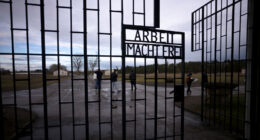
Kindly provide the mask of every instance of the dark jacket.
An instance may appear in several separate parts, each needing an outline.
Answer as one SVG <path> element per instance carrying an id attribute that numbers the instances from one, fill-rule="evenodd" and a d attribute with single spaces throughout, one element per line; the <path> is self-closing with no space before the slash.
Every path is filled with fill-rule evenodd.
<path id="1" fill-rule="evenodd" d="M 136 76 L 134 72 L 131 72 L 129 76 L 129 79 L 132 81 L 136 81 Z"/>
<path id="2" fill-rule="evenodd" d="M 97 76 L 97 78 L 99 81 L 103 79 L 102 78 L 103 73 L 101 71 L 97 71 L 95 72 Z"/>
<path id="3" fill-rule="evenodd" d="M 114 72 L 111 74 L 111 80 L 112 82 L 116 82 L 117 80 L 118 75 Z"/>
<path id="4" fill-rule="evenodd" d="M 191 85 L 194 79 L 193 80 L 191 76 L 188 76 L 186 79 L 186 81 L 187 85 Z"/>

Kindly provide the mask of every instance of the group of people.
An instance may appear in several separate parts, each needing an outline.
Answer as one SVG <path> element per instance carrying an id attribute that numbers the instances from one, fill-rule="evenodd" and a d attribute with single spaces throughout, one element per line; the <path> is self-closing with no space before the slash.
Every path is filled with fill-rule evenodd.
<path id="1" fill-rule="evenodd" d="M 111 74 L 112 91 L 113 93 L 117 93 L 119 92 L 118 85 L 117 80 L 118 82 L 118 69 L 114 69 L 114 70 Z M 101 83 L 103 74 L 103 72 L 99 69 L 95 71 L 93 75 L 93 78 L 95 82 L 95 89 L 99 89 L 100 91 L 101 87 Z M 187 74 L 186 80 L 187 88 L 187 92 L 186 90 L 187 95 L 191 95 L 192 92 L 191 89 L 192 82 L 195 80 L 192 78 L 192 73 L 188 73 L 190 74 Z M 135 88 L 136 90 L 136 75 L 134 71 L 132 70 L 130 74 L 129 73 L 129 78 L 131 85 L 131 90 L 132 92 Z M 206 82 L 207 82 L 207 77 L 203 75 L 203 81 Z"/>
<path id="2" fill-rule="evenodd" d="M 115 93 L 112 95 L 116 97 L 114 98 L 117 98 L 117 95 L 120 90 L 118 88 L 118 82 L 117 84 L 118 78 L 118 70 L 116 69 L 115 68 L 111 74 L 110 81 L 111 79 L 112 87 L 112 93 Z M 98 69 L 94 72 L 93 77 L 93 78 L 95 82 L 95 89 L 100 91 L 101 88 L 101 84 L 103 73 L 100 69 Z M 131 71 L 131 74 L 130 72 L 129 77 L 131 85 L 131 91 L 133 91 L 134 87 L 136 90 L 136 75 L 134 71 Z M 116 108 L 118 107 L 114 104 L 112 104 L 112 108 Z"/>
<path id="3" fill-rule="evenodd" d="M 95 82 L 95 89 L 101 89 L 101 84 L 103 73 L 100 69 L 99 69 L 95 71 L 93 75 L 93 78 Z M 111 74 L 112 91 L 112 92 L 116 92 L 120 91 L 118 89 L 117 83 L 118 75 L 118 71 L 116 68 Z M 130 74 L 129 73 L 129 78 L 131 85 L 131 89 L 133 92 L 134 87 L 136 90 L 136 75 L 134 71 L 132 70 Z"/>

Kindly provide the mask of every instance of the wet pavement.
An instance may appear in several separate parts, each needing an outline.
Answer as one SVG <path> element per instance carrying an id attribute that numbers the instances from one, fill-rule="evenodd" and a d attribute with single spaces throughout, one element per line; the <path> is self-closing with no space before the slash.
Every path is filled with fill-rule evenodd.
<path id="1" fill-rule="evenodd" d="M 111 95 L 110 88 L 111 86 L 110 81 L 106 80 L 102 81 L 102 89 L 99 94 L 98 90 L 94 89 L 93 81 L 89 79 L 88 90 L 88 99 L 89 103 L 87 109 L 85 109 L 85 86 L 83 80 L 74 81 L 73 86 L 70 80 L 63 80 L 60 85 L 60 95 L 57 83 L 49 85 L 47 89 L 48 115 L 49 135 L 49 139 L 73 139 L 73 135 L 77 139 L 85 139 L 86 132 L 84 124 L 86 124 L 85 110 L 88 110 L 89 132 L 90 139 L 112 139 L 118 140 L 122 138 L 122 101 L 121 90 Z M 153 139 L 154 133 L 154 86 L 147 86 L 146 88 L 142 85 L 137 85 L 136 95 L 132 90 L 129 83 L 126 83 L 126 121 L 127 139 Z M 180 114 L 180 108 L 174 107 L 173 95 L 169 94 L 174 88 L 170 88 L 158 87 L 158 130 L 158 137 L 177 135 L 179 135 L 181 131 Z M 185 111 L 184 120 L 184 139 L 201 140 L 225 140 L 236 139 L 227 133 L 220 130 L 210 129 L 200 121 L 200 117 L 191 113 Z M 33 125 L 33 139 L 44 139 L 44 126 L 43 109 L 42 88 L 38 89 L 32 89 L 31 93 L 32 103 L 32 111 L 38 116 Z M 29 98 L 27 90 L 17 91 L 17 106 L 23 108 L 29 109 Z M 12 93 L 3 93 L 4 104 L 10 104 L 14 103 L 14 97 Z M 200 96 L 200 87 L 192 87 L 192 96 Z M 29 139 L 29 136 L 24 136 L 20 139 Z M 121 82 L 118 82 L 118 88 L 121 89 Z M 180 139 L 180 137 L 176 137 L 176 139 Z M 73 87 L 73 94 L 72 91 L 72 85 Z M 135 95 L 137 100 L 135 101 Z M 111 138 L 111 133 L 113 134 Z"/>

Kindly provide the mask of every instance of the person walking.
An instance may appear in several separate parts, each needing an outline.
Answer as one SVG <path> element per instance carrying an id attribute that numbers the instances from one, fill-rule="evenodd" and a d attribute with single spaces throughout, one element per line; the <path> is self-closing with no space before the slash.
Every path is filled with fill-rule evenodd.
<path id="1" fill-rule="evenodd" d="M 187 88 L 187 95 L 191 95 L 191 91 L 192 92 L 190 88 L 192 83 L 194 79 L 192 77 L 192 73 L 189 73 L 187 76 L 186 80 Z"/>
<path id="2" fill-rule="evenodd" d="M 118 100 L 117 99 L 118 93 L 117 80 L 118 76 L 117 72 L 119 71 L 116 70 L 115 69 L 111 75 L 112 89 L 112 91 L 114 99 Z M 112 107 L 113 109 L 117 108 L 117 105 L 114 103 L 112 103 Z"/>
<path id="3" fill-rule="evenodd" d="M 93 78 L 95 86 L 95 89 L 98 89 L 98 83 L 97 79 L 97 75 L 94 71 L 93 76 Z"/>
<path id="4" fill-rule="evenodd" d="M 112 92 L 116 92 L 117 93 L 118 92 L 117 81 L 118 76 L 117 72 L 118 74 L 117 70 L 114 70 L 112 74 L 111 75 L 112 88 Z"/>
<path id="5" fill-rule="evenodd" d="M 95 70 L 95 73 L 97 77 L 97 88 L 95 88 L 100 90 L 101 88 L 101 82 L 103 73 L 102 70 L 101 72 L 99 68 L 96 72 Z"/>
<path id="6" fill-rule="evenodd" d="M 131 84 L 131 91 L 133 91 L 133 86 L 136 90 L 136 75 L 134 71 L 132 70 L 130 74 L 129 73 L 129 77 Z"/>

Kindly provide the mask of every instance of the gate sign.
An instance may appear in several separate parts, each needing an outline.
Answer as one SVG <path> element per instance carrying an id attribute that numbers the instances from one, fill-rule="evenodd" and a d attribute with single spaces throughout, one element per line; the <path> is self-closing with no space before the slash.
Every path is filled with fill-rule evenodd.
<path id="1" fill-rule="evenodd" d="M 140 26 L 123 25 L 122 34 L 122 41 L 123 47 L 122 45 L 123 54 L 127 57 L 138 57 L 159 58 L 179 58 L 179 59 L 183 58 L 184 48 L 184 33 L 182 32 L 169 31 L 161 30 L 157 30 L 153 28 L 151 28 Z"/>

